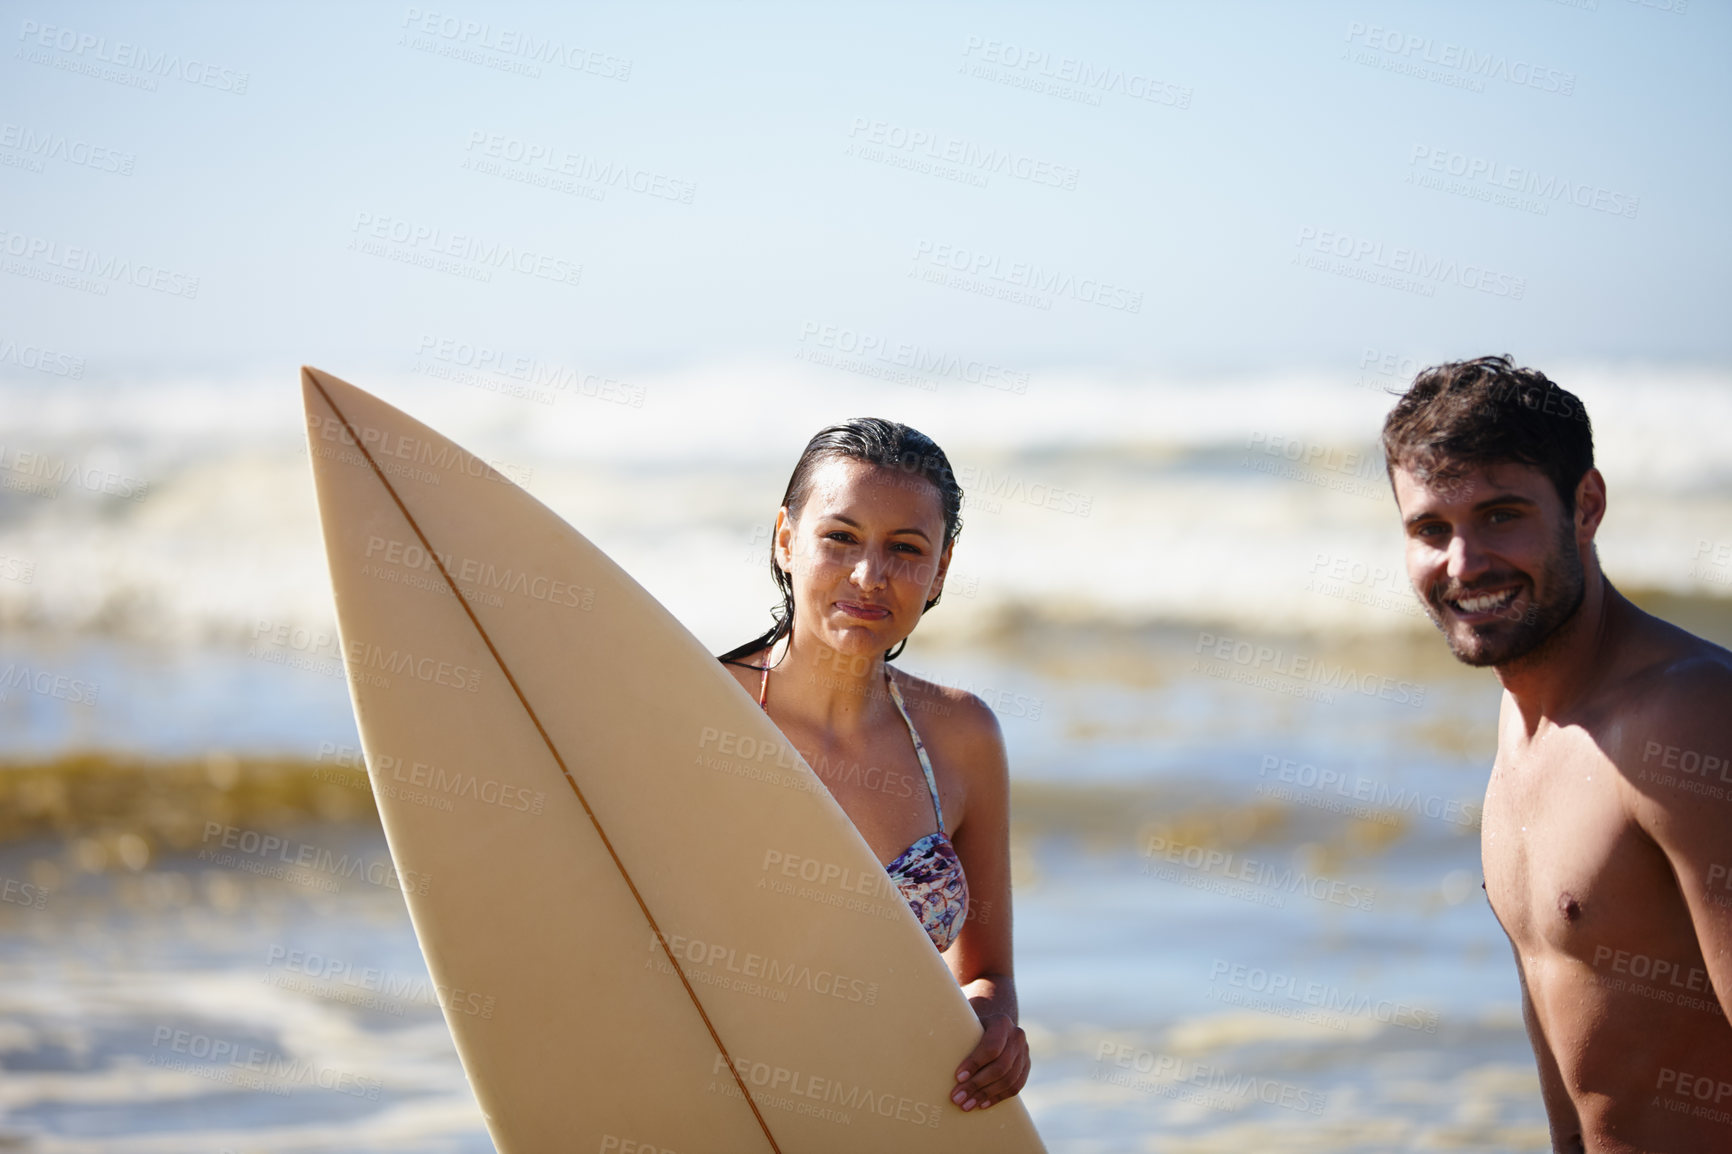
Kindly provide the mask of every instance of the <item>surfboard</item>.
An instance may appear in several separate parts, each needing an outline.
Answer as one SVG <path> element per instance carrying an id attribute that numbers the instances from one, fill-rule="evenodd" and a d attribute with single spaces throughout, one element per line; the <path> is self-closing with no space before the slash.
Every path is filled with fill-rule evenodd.
<path id="1" fill-rule="evenodd" d="M 615 1151 L 622 1154 L 970 1152 L 1020 1154 L 1044 1149 L 1020 1100 L 966 1113 L 948 1101 L 955 1069 L 982 1031 L 949 971 L 863 839 L 803 759 L 700 642 L 619 566 L 549 509 L 473 454 L 362 389 L 309 367 L 302 371 L 309 448 L 352 704 L 396 876 L 466 1075 L 500 1152 Z"/>

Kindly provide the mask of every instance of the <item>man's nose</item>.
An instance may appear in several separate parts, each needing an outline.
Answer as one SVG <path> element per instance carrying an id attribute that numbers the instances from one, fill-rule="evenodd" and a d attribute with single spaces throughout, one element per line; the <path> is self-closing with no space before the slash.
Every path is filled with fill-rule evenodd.
<path id="1" fill-rule="evenodd" d="M 1447 572 L 1453 582 L 1464 585 L 1469 584 L 1488 569 L 1489 563 L 1486 555 L 1470 533 L 1457 533 L 1452 539 L 1449 546 Z"/>

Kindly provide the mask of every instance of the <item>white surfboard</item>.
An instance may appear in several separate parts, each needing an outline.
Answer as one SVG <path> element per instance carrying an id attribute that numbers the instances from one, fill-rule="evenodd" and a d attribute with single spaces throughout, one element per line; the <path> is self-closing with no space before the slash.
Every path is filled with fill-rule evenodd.
<path id="1" fill-rule="evenodd" d="M 499 1150 L 718 1154 L 724 1152 L 1026 1154 L 1043 1148 L 1019 1100 L 965 1113 L 948 1101 L 955 1067 L 980 1037 L 978 1021 L 940 958 L 857 830 L 783 736 L 703 646 L 619 567 L 559 517 L 470 453 L 372 395 L 317 370 L 302 370 L 310 449 L 350 688 L 373 789 L 414 926 L 469 1080 Z"/>

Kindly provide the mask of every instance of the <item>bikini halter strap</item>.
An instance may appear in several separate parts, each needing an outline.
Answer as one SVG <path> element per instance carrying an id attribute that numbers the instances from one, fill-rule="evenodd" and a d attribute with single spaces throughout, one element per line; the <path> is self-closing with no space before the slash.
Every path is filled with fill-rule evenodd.
<path id="1" fill-rule="evenodd" d="M 916 729 L 888 666 L 885 666 L 885 673 L 889 696 L 904 721 L 909 733 L 931 797 L 939 832 L 945 832 L 945 824 L 936 780 L 927 751 Z M 771 667 L 767 655 L 762 670 L 758 703 L 767 713 L 767 685 Z"/>

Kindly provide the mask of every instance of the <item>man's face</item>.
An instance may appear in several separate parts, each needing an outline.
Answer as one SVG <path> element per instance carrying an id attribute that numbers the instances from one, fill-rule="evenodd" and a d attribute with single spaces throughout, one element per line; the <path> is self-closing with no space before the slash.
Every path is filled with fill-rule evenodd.
<path id="1" fill-rule="evenodd" d="M 1392 480 L 1406 535 L 1406 562 L 1412 585 L 1458 659 L 1473 666 L 1503 666 L 1531 653 L 1575 612 L 1584 594 L 1583 541 L 1549 478 L 1531 465 L 1505 463 L 1467 468 L 1449 476 L 1421 479 L 1404 466 L 1393 469 Z"/>

